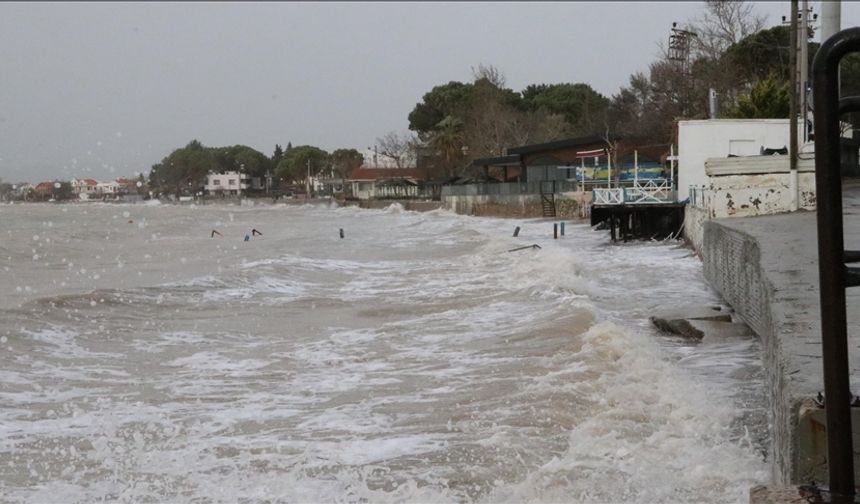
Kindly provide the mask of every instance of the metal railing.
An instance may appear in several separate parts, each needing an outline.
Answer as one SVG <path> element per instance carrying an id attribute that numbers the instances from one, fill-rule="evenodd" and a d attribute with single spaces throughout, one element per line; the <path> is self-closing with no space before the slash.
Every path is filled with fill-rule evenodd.
<path id="1" fill-rule="evenodd" d="M 815 153 L 818 245 L 823 369 L 826 415 L 827 453 L 830 492 L 835 496 L 852 497 L 855 493 L 852 426 L 851 421 L 851 396 L 849 376 L 847 329 L 846 288 L 860 286 L 860 268 L 846 266 L 846 263 L 860 262 L 860 251 L 844 251 L 841 167 L 840 158 L 840 114 L 860 111 L 860 97 L 839 98 L 839 63 L 847 54 L 860 51 L 860 28 L 851 28 L 835 34 L 823 43 L 814 58 L 813 67 Z"/>
<path id="2" fill-rule="evenodd" d="M 689 202 L 690 206 L 695 208 L 702 209 L 707 209 L 707 202 L 708 190 L 706 186 L 702 186 L 690 185 L 689 188 Z"/>

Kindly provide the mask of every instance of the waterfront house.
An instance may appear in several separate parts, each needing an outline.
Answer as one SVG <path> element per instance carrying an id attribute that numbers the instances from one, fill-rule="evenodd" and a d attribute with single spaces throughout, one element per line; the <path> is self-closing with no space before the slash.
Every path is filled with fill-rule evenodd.
<path id="1" fill-rule="evenodd" d="M 119 184 L 115 181 L 109 181 L 105 182 L 99 182 L 96 187 L 96 193 L 102 196 L 111 196 L 116 194 L 119 190 Z"/>
<path id="2" fill-rule="evenodd" d="M 41 182 L 35 186 L 35 192 L 42 196 L 50 196 L 54 194 L 55 190 L 55 182 L 45 181 L 46 182 Z"/>
<path id="3" fill-rule="evenodd" d="M 81 179 L 73 178 L 71 181 L 72 191 L 79 199 L 87 199 L 89 195 L 95 193 L 98 183 L 96 180 L 89 178 Z"/>
<path id="4" fill-rule="evenodd" d="M 485 179 L 497 178 L 504 182 L 535 183 L 543 182 L 548 191 L 552 186 L 563 187 L 570 183 L 589 181 L 593 184 L 608 183 L 607 178 L 615 182 L 632 179 L 638 175 L 645 177 L 652 176 L 672 179 L 672 174 L 663 170 L 670 151 L 670 144 L 655 144 L 617 135 L 605 138 L 598 134 L 549 142 L 519 146 L 508 148 L 505 156 L 476 159 L 469 165 L 473 173 L 482 174 Z M 637 166 L 641 169 L 641 173 L 634 173 Z"/>
<path id="5" fill-rule="evenodd" d="M 427 179 L 425 172 L 416 168 L 362 168 L 354 169 L 346 181 L 351 187 L 353 196 L 359 199 L 402 198 L 418 197 L 420 183 Z"/>
<path id="6" fill-rule="evenodd" d="M 207 193 L 211 195 L 239 195 L 248 188 L 250 178 L 247 174 L 234 171 L 230 171 L 223 173 L 214 173 L 210 172 L 206 177 L 204 188 Z"/>

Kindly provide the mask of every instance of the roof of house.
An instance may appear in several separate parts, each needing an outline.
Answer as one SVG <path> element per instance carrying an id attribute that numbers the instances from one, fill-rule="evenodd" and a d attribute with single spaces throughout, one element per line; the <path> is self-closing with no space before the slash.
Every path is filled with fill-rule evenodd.
<path id="1" fill-rule="evenodd" d="M 517 154 L 512 154 L 510 155 L 497 157 L 473 159 L 472 164 L 474 166 L 520 166 L 521 162 L 521 156 Z"/>
<path id="2" fill-rule="evenodd" d="M 589 135 L 589 136 L 567 139 L 550 142 L 520 146 L 507 149 L 508 155 L 515 154 L 529 154 L 542 151 L 569 148 L 595 144 L 607 142 L 604 137 L 597 135 Z M 620 140 L 622 137 L 613 136 L 609 140 Z"/>
<path id="3" fill-rule="evenodd" d="M 398 178 L 404 178 L 421 179 L 425 178 L 423 171 L 416 168 L 355 168 L 350 175 L 349 180 L 374 180 Z"/>

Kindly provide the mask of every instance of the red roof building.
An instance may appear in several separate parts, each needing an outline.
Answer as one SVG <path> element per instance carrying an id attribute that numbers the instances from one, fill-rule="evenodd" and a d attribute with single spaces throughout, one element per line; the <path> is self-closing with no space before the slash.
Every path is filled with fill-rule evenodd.
<path id="1" fill-rule="evenodd" d="M 35 188 L 36 192 L 43 195 L 48 195 L 53 193 L 55 189 L 54 182 L 42 182 L 37 184 Z"/>

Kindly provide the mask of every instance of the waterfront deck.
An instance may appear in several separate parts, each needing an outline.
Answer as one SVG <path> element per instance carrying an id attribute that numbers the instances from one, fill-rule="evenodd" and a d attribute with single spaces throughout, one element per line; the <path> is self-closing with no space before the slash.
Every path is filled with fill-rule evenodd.
<path id="1" fill-rule="evenodd" d="M 609 204 L 594 204 L 591 208 L 591 225 L 595 226 L 600 224 L 609 229 L 612 241 L 635 239 L 663 239 L 679 235 L 684 221 L 684 204 L 666 202 L 668 203 L 631 203 Z"/>

